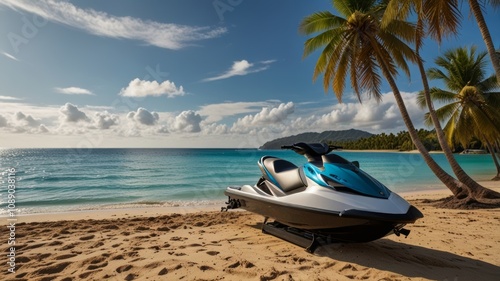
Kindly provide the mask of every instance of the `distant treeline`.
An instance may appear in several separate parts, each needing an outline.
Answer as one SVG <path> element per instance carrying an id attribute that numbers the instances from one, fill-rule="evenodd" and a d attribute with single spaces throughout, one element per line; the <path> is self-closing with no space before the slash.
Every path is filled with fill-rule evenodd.
<path id="1" fill-rule="evenodd" d="M 416 149 L 407 131 L 402 131 L 396 134 L 391 133 L 389 134 L 384 133 L 373 135 L 369 137 L 351 141 L 340 141 L 330 142 L 334 145 L 341 146 L 345 149 L 364 150 L 394 150 L 407 151 Z M 427 150 L 441 150 L 435 131 L 431 131 L 423 129 L 418 130 L 419 136 Z M 473 141 L 468 148 L 480 148 L 482 144 L 478 141 Z M 459 151 L 463 150 L 463 148 L 457 145 L 454 150 Z"/>

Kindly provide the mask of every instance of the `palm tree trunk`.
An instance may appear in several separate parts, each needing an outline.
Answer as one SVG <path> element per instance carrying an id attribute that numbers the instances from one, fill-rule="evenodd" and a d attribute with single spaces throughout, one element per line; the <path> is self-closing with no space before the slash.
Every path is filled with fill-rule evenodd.
<path id="1" fill-rule="evenodd" d="M 465 185 L 451 176 L 439 166 L 431 156 L 419 138 L 416 129 L 415 129 L 400 93 L 398 88 L 384 61 L 379 61 L 383 75 L 387 80 L 392 90 L 401 113 L 404 122 L 408 130 L 410 137 L 426 163 L 432 171 L 445 185 L 452 192 L 455 197 L 460 199 L 468 197 L 469 193 Z"/>
<path id="2" fill-rule="evenodd" d="M 417 62 L 421 76 L 422 81 L 424 88 L 424 95 L 429 111 L 432 121 L 434 125 L 438 141 L 446 158 L 450 165 L 454 174 L 460 182 L 464 183 L 466 188 L 468 189 L 468 193 L 472 195 L 481 194 L 485 188 L 472 179 L 462 168 L 456 160 L 448 143 L 445 136 L 439 120 L 435 111 L 430 95 L 430 90 L 427 77 L 425 73 L 425 69 L 422 60 L 418 58 Z M 420 58 L 419 51 L 421 45 L 417 43 L 421 41 L 416 39 L 416 55 Z M 422 25 L 420 17 L 417 22 L 418 27 Z"/>
<path id="3" fill-rule="evenodd" d="M 500 64 L 499 60 L 500 60 L 496 54 L 492 39 L 485 21 L 483 16 L 481 10 L 480 6 L 477 0 L 468 0 L 471 9 L 475 17 L 477 22 L 484 41 L 486 45 L 493 67 L 495 71 L 498 83 L 500 83 Z"/>
<path id="4" fill-rule="evenodd" d="M 493 160 L 497 170 L 497 175 L 491 180 L 496 181 L 500 180 L 500 164 L 497 158 L 497 156 L 494 149 L 493 145 L 487 140 L 486 141 L 486 145 L 489 151 L 492 156 Z"/>
<path id="5" fill-rule="evenodd" d="M 500 157 L 500 142 L 499 140 L 495 141 L 494 146 L 494 147 L 496 150 L 496 154 L 499 159 Z"/>

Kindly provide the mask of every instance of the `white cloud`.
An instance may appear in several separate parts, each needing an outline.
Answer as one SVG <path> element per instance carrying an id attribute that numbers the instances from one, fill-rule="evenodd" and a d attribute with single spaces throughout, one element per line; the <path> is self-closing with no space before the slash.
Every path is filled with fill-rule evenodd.
<path id="1" fill-rule="evenodd" d="M 375 132 L 380 132 L 386 130 L 390 130 L 394 131 L 401 130 L 407 130 L 402 118 L 394 97 L 392 93 L 383 94 L 383 100 L 379 104 L 373 99 L 365 101 L 361 104 L 356 102 L 337 104 L 333 106 L 329 113 L 314 117 L 313 123 L 309 120 L 303 123 L 295 123 L 295 128 L 305 128 L 310 125 L 321 130 L 334 128 L 341 129 L 355 128 Z M 424 111 L 417 106 L 416 97 L 416 93 L 404 93 L 403 91 L 402 96 L 415 127 L 419 128 L 423 127 L 423 119 Z"/>
<path id="2" fill-rule="evenodd" d="M 3 55 L 8 58 L 16 61 L 19 61 L 16 57 L 6 52 L 2 52 L 2 56 Z"/>
<path id="3" fill-rule="evenodd" d="M 86 89 L 81 88 L 77 87 L 70 87 L 62 88 L 56 87 L 55 90 L 59 93 L 71 95 L 94 95 L 92 92 Z"/>
<path id="4" fill-rule="evenodd" d="M 7 127 L 8 125 L 8 124 L 7 120 L 4 116 L 0 115 L 0 127 Z"/>
<path id="5" fill-rule="evenodd" d="M 217 80 L 226 79 L 235 76 L 241 76 L 265 70 L 269 68 L 269 64 L 275 62 L 275 60 L 270 60 L 259 62 L 259 67 L 252 63 L 250 63 L 246 60 L 239 61 L 234 61 L 233 64 L 229 70 L 222 74 L 217 76 L 204 79 L 203 81 L 213 81 Z"/>
<path id="6" fill-rule="evenodd" d="M 25 114 L 21 112 L 17 112 L 14 116 L 14 118 L 21 126 L 38 127 L 40 124 L 40 120 L 38 120 L 34 119 L 31 115 L 25 115 Z"/>
<path id="7" fill-rule="evenodd" d="M 13 100 L 11 101 L 18 100 L 22 100 L 22 99 L 10 96 L 4 96 L 0 95 L 0 100 Z"/>
<path id="8" fill-rule="evenodd" d="M 254 115 L 248 115 L 244 117 L 239 119 L 240 123 L 251 125 L 264 125 L 281 122 L 285 120 L 288 116 L 294 112 L 295 107 L 293 102 L 286 103 L 282 103 L 277 107 L 269 108 L 271 107 L 265 107 L 258 113 Z"/>
<path id="9" fill-rule="evenodd" d="M 157 123 L 159 119 L 159 115 L 155 112 L 151 112 L 146 109 L 141 107 L 142 108 L 138 108 L 136 112 L 129 112 L 126 117 L 140 124 L 149 126 L 153 125 Z"/>
<path id="10" fill-rule="evenodd" d="M 177 96 L 181 96 L 185 94 L 183 87 L 181 86 L 177 88 L 174 82 L 170 82 L 169 80 L 163 81 L 161 84 L 156 81 L 147 81 L 136 78 L 130 82 L 126 88 L 122 88 L 119 94 L 120 96 L 135 97 L 158 96 L 165 95 L 170 98 Z"/>
<path id="11" fill-rule="evenodd" d="M 189 111 L 184 111 L 177 115 L 174 120 L 172 126 L 175 131 L 192 133 L 201 131 L 200 124 L 202 120 L 201 116 L 195 112 L 191 110 L 187 110 Z"/>
<path id="12" fill-rule="evenodd" d="M 213 123 L 206 125 L 203 126 L 202 131 L 204 135 L 224 135 L 228 133 L 228 128 L 226 124 L 222 124 Z"/>
<path id="13" fill-rule="evenodd" d="M 271 101 L 266 101 L 264 102 L 227 102 L 207 105 L 201 106 L 200 110 L 196 111 L 202 116 L 206 116 L 205 122 L 215 122 L 219 121 L 228 116 L 233 116 L 241 114 L 245 114 L 254 112 L 258 112 L 262 107 L 270 106 L 272 103 Z"/>
<path id="14" fill-rule="evenodd" d="M 119 124 L 119 119 L 118 115 L 107 113 L 109 112 L 106 111 L 102 112 L 96 112 L 95 115 L 95 120 L 94 118 L 95 126 L 99 129 L 108 129 L 112 126 Z"/>
<path id="15" fill-rule="evenodd" d="M 48 128 L 43 124 L 41 124 L 41 120 L 36 118 L 29 114 L 26 114 L 20 111 L 13 113 L 9 118 L 3 117 L 5 116 L 0 115 L 0 128 L 2 128 L 3 134 L 6 133 L 23 134 L 21 133 L 32 134 L 45 133 L 49 132 Z"/>
<path id="16" fill-rule="evenodd" d="M 224 103 L 204 106 L 201 111 L 187 110 L 179 113 L 167 112 L 153 112 L 143 108 L 130 112 L 114 110 L 107 107 L 95 106 L 86 106 L 81 109 L 69 102 L 62 106 L 37 106 L 26 103 L 10 102 L 0 102 L 0 130 L 2 137 L 2 146 L 18 146 L 14 141 L 4 142 L 8 135 L 10 140 L 19 139 L 20 141 L 35 140 L 34 136 L 24 138 L 23 134 L 40 134 L 40 139 L 36 146 L 54 146 L 54 141 L 61 135 L 61 146 L 75 146 L 84 139 L 89 140 L 97 146 L 103 142 L 108 146 L 133 144 L 139 146 L 172 146 L 257 147 L 272 139 L 310 131 L 339 130 L 354 128 L 374 133 L 387 132 L 395 132 L 406 130 L 392 93 L 386 93 L 379 105 L 373 100 L 368 100 L 360 104 L 356 101 L 320 107 L 313 107 L 309 104 L 286 102 L 277 103 L 273 101 Z M 422 128 L 424 111 L 416 106 L 416 93 L 401 93 L 416 128 Z M 62 139 L 74 141 L 65 145 Z M 223 113 L 217 115 L 217 108 Z"/>
<path id="17" fill-rule="evenodd" d="M 254 115 L 247 115 L 244 117 L 240 118 L 232 125 L 231 130 L 233 132 L 240 133 L 251 132 L 252 130 L 264 127 L 268 128 L 272 126 L 277 127 L 281 126 L 286 120 L 289 115 L 293 114 L 295 106 L 293 102 L 289 102 L 287 103 L 282 103 L 277 107 L 272 108 L 268 107 L 263 108 L 260 112 Z"/>
<path id="18" fill-rule="evenodd" d="M 157 47 L 169 49 L 179 49 L 187 45 L 191 42 L 218 37 L 228 31 L 223 27 L 212 28 L 208 27 L 197 27 L 167 23 L 163 23 L 126 16 L 127 17 L 121 17 L 110 15 L 104 12 L 88 8 L 81 8 L 65 1 L 40 0 L 36 1 L 26 0 L 3 0 L 0 5 L 5 5 L 13 9 L 25 11 L 37 15 L 54 22 L 64 24 L 87 32 L 95 35 L 113 38 L 118 38 L 138 40 Z"/>
<path id="19" fill-rule="evenodd" d="M 47 133 L 51 132 L 49 130 L 45 125 L 41 124 L 40 124 L 38 128 L 38 132 L 41 133 Z"/>
<path id="20" fill-rule="evenodd" d="M 67 103 L 59 109 L 59 111 L 62 115 L 61 116 L 63 121 L 65 122 L 69 122 L 88 121 L 90 120 L 85 113 L 81 111 L 74 105 L 70 103 Z"/>

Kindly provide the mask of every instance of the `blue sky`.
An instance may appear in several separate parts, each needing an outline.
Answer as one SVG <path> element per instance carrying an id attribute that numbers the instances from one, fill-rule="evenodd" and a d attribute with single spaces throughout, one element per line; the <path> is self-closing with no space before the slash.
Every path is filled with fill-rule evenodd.
<path id="1" fill-rule="evenodd" d="M 344 103 L 339 104 L 331 92 L 325 95 L 321 80 L 313 83 L 312 74 L 317 55 L 302 58 L 303 44 L 307 37 L 298 33 L 298 25 L 305 16 L 317 11 L 332 10 L 330 1 L 239 0 L 129 1 L 33 1 L 3 0 L 0 4 L 0 131 L 0 147 L 257 147 L 274 138 L 305 132 L 356 128 L 374 133 L 405 130 L 389 88 L 385 83 L 382 90 L 385 94 L 381 104 L 366 99 L 359 105 L 350 89 L 346 89 Z M 433 59 L 451 47 L 476 44 L 479 50 L 486 49 L 467 5 L 462 3 L 463 20 L 460 37 L 448 39 L 440 47 L 428 40 L 423 51 L 426 67 L 431 67 Z M 415 106 L 415 93 L 421 89 L 418 72 L 413 66 L 411 79 L 401 76 L 397 81 L 416 126 L 421 128 L 423 111 Z M 485 15 L 496 46 L 500 46 L 499 33 L 495 30 L 500 24 L 499 11 L 490 10 Z"/>

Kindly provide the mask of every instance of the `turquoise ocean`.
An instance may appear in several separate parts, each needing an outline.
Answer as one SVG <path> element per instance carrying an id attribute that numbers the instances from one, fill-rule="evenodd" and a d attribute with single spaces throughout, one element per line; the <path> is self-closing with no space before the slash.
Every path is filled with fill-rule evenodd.
<path id="1" fill-rule="evenodd" d="M 192 206 L 216 204 L 223 205 L 225 198 L 223 191 L 229 185 L 255 184 L 260 176 L 260 171 L 256 163 L 261 156 L 268 155 L 284 158 L 298 165 L 305 163 L 305 158 L 287 150 L 227 149 L 1 149 L 0 154 L 0 171 L 4 172 L 0 184 L 0 216 L 7 216 L 8 169 L 15 169 L 15 192 L 15 209 L 18 214 L 39 213 L 144 206 Z M 351 161 L 358 160 L 363 169 L 395 192 L 399 193 L 439 189 L 445 188 L 432 173 L 419 154 L 391 152 L 358 152 L 338 151 L 336 153 Z M 456 155 L 457 159 L 464 169 L 476 180 L 488 180 L 494 176 L 495 168 L 490 155 Z M 443 154 L 431 154 L 441 166 L 450 171 Z"/>

